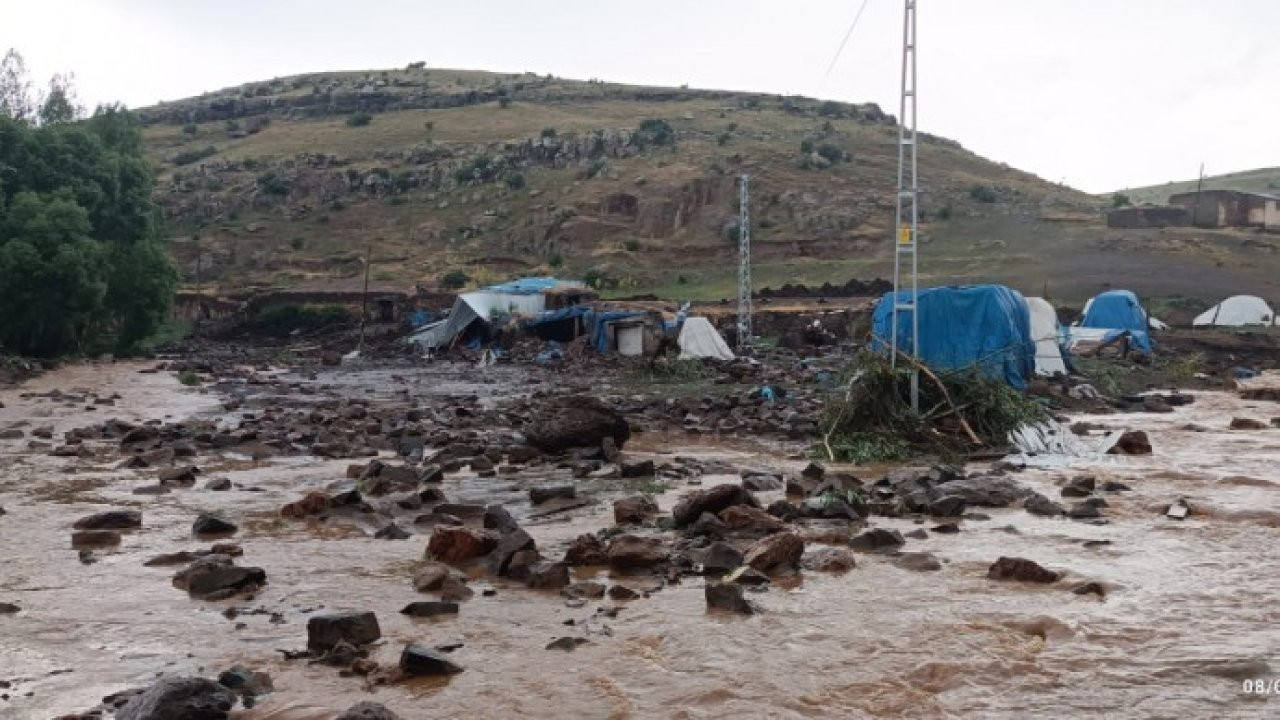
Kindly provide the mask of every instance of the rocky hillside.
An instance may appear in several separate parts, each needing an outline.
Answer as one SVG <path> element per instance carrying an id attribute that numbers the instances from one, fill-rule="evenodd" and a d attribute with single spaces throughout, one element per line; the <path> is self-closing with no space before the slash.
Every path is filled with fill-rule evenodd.
<path id="1" fill-rule="evenodd" d="M 227 291 L 356 277 L 366 246 L 373 246 L 375 280 L 430 285 L 458 270 L 477 283 L 537 272 L 597 277 L 610 292 L 710 299 L 733 295 L 738 175 L 749 173 L 757 285 L 887 276 L 891 271 L 897 129 L 893 118 L 874 105 L 850 105 L 796 97 L 571 81 L 548 76 L 497 74 L 414 66 L 397 70 L 317 74 L 253 83 L 142 110 L 149 153 L 160 179 L 158 191 L 186 280 Z M 1039 293 L 1043 282 L 1077 296 L 1141 273 L 1142 257 L 1097 262 L 1093 249 L 1125 249 L 1098 222 L 1104 201 L 974 155 L 953 141 L 929 137 L 920 146 L 925 274 L 933 281 L 1004 280 Z"/>

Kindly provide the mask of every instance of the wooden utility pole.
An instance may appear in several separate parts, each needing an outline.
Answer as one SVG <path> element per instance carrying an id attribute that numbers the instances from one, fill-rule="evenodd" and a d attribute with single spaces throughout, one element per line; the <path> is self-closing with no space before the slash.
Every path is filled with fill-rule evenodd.
<path id="1" fill-rule="evenodd" d="M 362 352 L 365 339 L 365 333 L 367 321 L 367 310 L 368 292 L 372 249 L 372 245 L 368 245 L 366 250 L 364 280 L 362 296 L 362 308 L 359 344 L 357 350 Z"/>

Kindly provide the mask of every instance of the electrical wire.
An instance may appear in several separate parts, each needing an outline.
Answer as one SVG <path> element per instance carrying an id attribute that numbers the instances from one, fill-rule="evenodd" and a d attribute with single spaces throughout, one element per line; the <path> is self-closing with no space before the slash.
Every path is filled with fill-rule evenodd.
<path id="1" fill-rule="evenodd" d="M 868 4 L 869 0 L 864 0 L 842 40 L 823 77 L 819 89 L 820 91 L 834 68 L 853 33 Z"/>

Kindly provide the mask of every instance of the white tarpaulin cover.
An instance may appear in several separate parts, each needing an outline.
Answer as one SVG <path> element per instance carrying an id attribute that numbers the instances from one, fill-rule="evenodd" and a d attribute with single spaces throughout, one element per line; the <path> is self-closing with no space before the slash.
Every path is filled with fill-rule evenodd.
<path id="1" fill-rule="evenodd" d="M 722 360 L 730 360 L 734 358 L 734 354 L 715 328 L 705 317 L 689 317 L 684 322 L 678 340 L 680 351 L 680 359 L 697 358 L 714 358 Z"/>
<path id="2" fill-rule="evenodd" d="M 1060 373 L 1066 374 L 1066 369 L 1059 343 L 1059 325 L 1055 310 L 1044 298 L 1028 297 L 1027 301 L 1030 314 L 1030 327 L 1031 335 L 1036 345 L 1035 370 L 1037 374 L 1048 376 Z"/>
<path id="3" fill-rule="evenodd" d="M 1226 299 L 1193 319 L 1193 326 L 1227 326 L 1234 327 L 1250 325 L 1258 325 L 1269 326 L 1274 324 L 1275 314 L 1265 300 L 1256 296 L 1238 295 Z"/>
<path id="4" fill-rule="evenodd" d="M 446 320 L 426 326 L 410 336 L 409 340 L 423 349 L 434 349 L 447 345 L 474 321 L 481 320 L 488 322 L 497 315 L 510 314 L 528 317 L 534 316 L 544 311 L 546 298 L 543 294 L 510 294 L 482 290 L 460 294 L 455 301 L 449 316 Z"/>

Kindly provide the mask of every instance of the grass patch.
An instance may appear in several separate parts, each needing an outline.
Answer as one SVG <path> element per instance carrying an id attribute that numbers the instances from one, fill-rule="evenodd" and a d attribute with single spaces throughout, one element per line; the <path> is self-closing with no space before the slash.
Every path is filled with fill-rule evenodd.
<path id="1" fill-rule="evenodd" d="M 190 323 L 184 320 L 177 320 L 161 324 L 151 336 L 139 342 L 138 347 L 143 352 L 154 352 L 156 348 L 180 342 L 189 336 L 191 328 Z"/>
<path id="2" fill-rule="evenodd" d="M 195 371 L 189 370 L 183 370 L 178 376 L 179 382 L 185 386 L 196 386 L 200 385 L 202 381 L 199 375 Z"/>
<path id="3" fill-rule="evenodd" d="M 692 359 L 662 359 L 654 363 L 641 365 L 634 368 L 629 373 L 633 381 L 648 384 L 681 384 L 695 382 L 705 379 L 707 375 L 706 368 L 700 360 Z"/>

